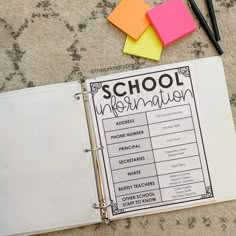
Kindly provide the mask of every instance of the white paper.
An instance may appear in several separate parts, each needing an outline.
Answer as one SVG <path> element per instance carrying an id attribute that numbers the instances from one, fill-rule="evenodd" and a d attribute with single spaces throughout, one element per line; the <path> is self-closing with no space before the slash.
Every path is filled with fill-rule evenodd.
<path id="1" fill-rule="evenodd" d="M 236 142 L 235 133 L 226 86 L 222 63 L 219 57 L 204 59 L 151 68 L 102 77 L 87 82 L 88 89 L 92 90 L 90 101 L 94 121 L 98 126 L 97 138 L 104 147 L 101 158 L 104 164 L 103 175 L 104 183 L 107 187 L 106 192 L 107 200 L 112 202 L 112 206 L 109 212 L 111 218 L 120 218 L 188 207 L 221 201 L 236 199 L 236 190 L 232 188 L 236 174 L 234 170 L 236 151 L 235 146 Z"/>
<path id="2" fill-rule="evenodd" d="M 86 119 L 84 109 L 83 100 L 75 100 L 74 94 L 80 92 L 80 83 L 72 83 L 46 86 L 6 93 L 0 95 L 0 218 L 0 235 L 29 234 L 48 231 L 99 222 L 101 221 L 100 212 L 92 208 L 92 203 L 98 201 L 91 152 L 85 153 L 83 149 L 90 148 Z"/>

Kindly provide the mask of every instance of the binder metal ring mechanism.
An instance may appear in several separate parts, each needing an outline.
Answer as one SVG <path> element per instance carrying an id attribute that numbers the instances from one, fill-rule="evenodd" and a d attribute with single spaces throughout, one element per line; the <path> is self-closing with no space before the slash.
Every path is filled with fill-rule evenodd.
<path id="1" fill-rule="evenodd" d="M 101 150 L 105 149 L 104 148 L 103 146 L 95 148 L 91 149 L 93 148 L 89 149 L 86 149 L 83 151 L 87 152 L 92 151 L 90 152 Z"/>
<path id="2" fill-rule="evenodd" d="M 93 93 L 90 91 L 84 91 L 83 92 L 75 93 L 74 95 L 74 99 L 75 97 L 78 101 L 79 100 L 81 95 Z"/>
<path id="3" fill-rule="evenodd" d="M 93 208 L 96 209 L 105 209 L 111 206 L 111 204 L 106 205 L 102 206 L 101 206 L 99 202 L 99 204 L 97 203 L 93 203 Z"/>
<path id="4" fill-rule="evenodd" d="M 91 145 L 91 148 L 88 148 L 84 150 L 87 154 L 87 152 L 91 152 L 92 153 L 93 165 L 94 166 L 96 182 L 98 195 L 99 203 L 93 203 L 92 206 L 93 209 L 100 210 L 101 217 L 104 222 L 105 223 L 109 225 L 110 221 L 108 217 L 107 207 L 111 207 L 111 203 L 107 204 L 105 197 L 104 186 L 103 187 L 101 168 L 99 160 L 98 151 L 101 151 L 105 148 L 102 146 L 97 146 L 94 129 L 92 121 L 92 117 L 90 111 L 88 100 L 88 94 L 92 94 L 92 91 L 88 91 L 87 92 L 85 83 L 83 82 L 81 85 L 83 90 L 82 91 L 74 94 L 74 98 L 77 100 L 80 100 L 82 94 L 84 105 L 85 111 L 88 127 L 89 136 Z"/>

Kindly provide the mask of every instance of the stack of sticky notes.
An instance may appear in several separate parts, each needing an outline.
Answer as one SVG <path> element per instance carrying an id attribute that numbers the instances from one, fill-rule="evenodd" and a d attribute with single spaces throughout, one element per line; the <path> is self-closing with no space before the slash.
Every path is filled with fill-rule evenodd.
<path id="1" fill-rule="evenodd" d="M 121 30 L 127 34 L 127 36 L 123 52 L 129 54 L 155 60 L 159 60 L 162 52 L 162 48 L 196 30 L 196 26 L 192 17 L 182 0 L 167 0 L 164 2 L 151 9 L 151 7 L 142 0 L 121 0 L 121 1 L 109 16 L 107 19 Z"/>

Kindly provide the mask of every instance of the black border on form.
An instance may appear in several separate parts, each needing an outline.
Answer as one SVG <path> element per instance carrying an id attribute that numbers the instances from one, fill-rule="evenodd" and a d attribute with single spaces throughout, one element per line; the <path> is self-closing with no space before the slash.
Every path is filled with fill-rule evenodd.
<path id="1" fill-rule="evenodd" d="M 134 77 L 138 76 L 147 75 L 160 72 L 176 70 L 184 67 L 188 68 L 189 72 L 189 77 L 193 94 L 193 98 L 196 111 L 196 116 L 198 123 L 201 140 L 204 156 L 205 161 L 211 189 L 211 196 L 206 197 L 208 198 L 212 198 L 214 197 L 214 193 L 212 187 L 208 164 L 207 161 L 205 148 L 204 144 L 203 139 L 197 106 L 195 96 L 192 80 L 191 74 L 189 66 L 182 66 L 180 67 L 163 70 L 154 71 L 146 73 L 129 76 L 122 77 L 109 80 L 99 81 L 99 83 L 125 79 Z M 179 200 L 183 199 L 183 201 L 161 205 L 155 206 L 150 206 L 153 204 L 160 204 L 156 202 L 155 203 L 151 203 L 145 204 L 149 207 L 143 208 L 144 205 L 134 206 L 130 207 L 130 208 L 134 208 L 143 207 L 138 209 L 134 209 L 129 211 L 121 212 L 116 212 L 114 213 L 112 208 L 112 214 L 115 215 L 129 213 L 127 212 L 141 211 L 146 209 L 162 207 L 170 205 L 177 205 L 183 203 L 195 201 L 203 200 L 203 198 L 187 200 L 184 200 L 184 199 L 197 197 L 202 195 L 195 196 L 197 195 L 181 198 L 176 199 L 176 201 Z M 191 119 L 193 124 L 193 129 L 196 140 L 199 158 L 200 159 L 201 167 L 200 169 L 203 171 L 200 154 L 199 152 L 199 148 L 198 144 L 199 140 L 197 140 L 195 125 L 193 118 L 192 110 L 190 104 L 185 103 L 185 104 L 178 106 L 185 106 L 189 105 L 191 115 Z M 112 202 L 111 195 L 111 191 L 109 185 L 106 166 L 105 167 L 104 153 L 102 149 L 102 151 L 103 161 L 108 189 L 110 201 Z M 101 139 L 99 127 L 98 120 L 95 110 L 95 105 L 94 96 L 92 96 L 93 105 L 94 111 L 96 117 L 96 121 L 97 125 L 100 144 L 101 145 L 102 145 L 102 141 Z M 171 108 L 173 107 L 166 107 L 168 108 L 163 108 L 150 110 L 141 112 L 137 112 L 129 115 L 132 115 L 140 113 L 145 113 L 146 117 L 148 112 L 153 112 L 151 111 L 166 109 Z M 112 118 L 107 118 L 102 120 L 102 122 L 104 133 L 105 131 L 104 124 L 104 120 L 113 118 L 115 117 L 110 117 Z M 110 161 L 110 157 L 108 157 L 111 171 L 112 178 L 113 178 L 111 162 Z M 116 201 L 117 203 L 117 198 L 115 189 L 114 184 L 114 180 L 112 180 L 113 184 L 114 192 L 115 197 L 116 195 Z M 95 82 L 91 82 L 90 85 L 90 90 L 92 90 L 92 84 Z M 205 183 L 205 178 L 203 173 L 203 177 L 204 181 L 200 181 Z M 152 191 L 154 190 L 148 190 L 144 192 Z M 163 201 L 159 203 L 163 203 L 167 201 Z M 104 134 L 105 138 L 106 141 L 106 139 L 106 134 Z M 106 146 L 108 146 L 107 142 L 106 142 Z M 194 182 L 190 184 L 193 184 L 197 182 Z M 169 202 L 174 200 L 168 200 Z M 123 209 L 127 209 L 128 207 L 127 207 Z M 177 106 L 172 106 L 175 107 L 179 107 Z M 125 116 L 129 116 L 127 115 L 122 115 Z M 121 117 L 123 116 L 119 116 L 117 117 Z M 179 186 L 175 186 L 173 187 L 177 187 Z M 127 195 L 129 194 L 125 194 L 123 195 Z M 181 186 L 184 185 L 183 183 Z M 157 176 L 159 176 L 158 173 Z M 160 186 L 159 187 L 161 190 Z"/>

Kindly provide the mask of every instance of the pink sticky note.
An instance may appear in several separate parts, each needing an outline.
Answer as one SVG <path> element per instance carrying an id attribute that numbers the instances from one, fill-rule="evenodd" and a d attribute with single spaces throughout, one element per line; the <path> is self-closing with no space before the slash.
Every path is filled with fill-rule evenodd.
<path id="1" fill-rule="evenodd" d="M 175 41 L 195 31 L 196 29 L 196 25 L 192 17 L 184 3 L 180 0 L 167 0 L 167 1 L 155 7 L 147 12 L 147 16 L 151 23 L 155 31 L 159 37 L 163 45 L 166 46 Z"/>

